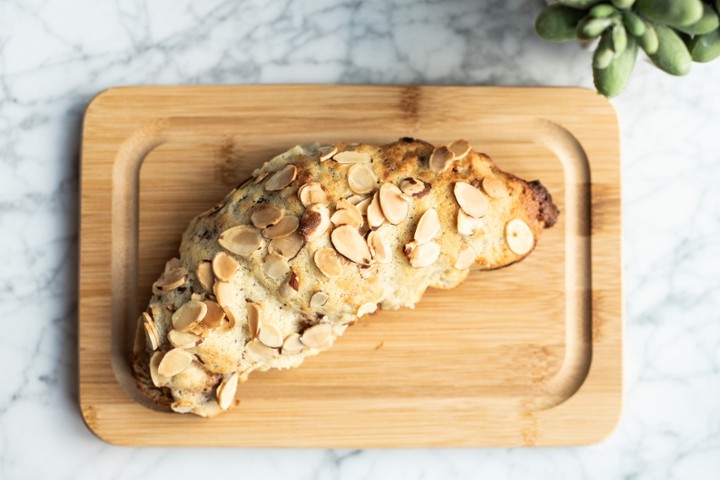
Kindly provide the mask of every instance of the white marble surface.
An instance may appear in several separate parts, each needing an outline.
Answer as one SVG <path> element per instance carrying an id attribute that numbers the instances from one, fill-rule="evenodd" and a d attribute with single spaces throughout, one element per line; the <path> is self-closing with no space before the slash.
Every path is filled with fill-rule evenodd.
<path id="1" fill-rule="evenodd" d="M 80 119 L 85 105 L 100 89 L 123 84 L 331 82 L 500 85 L 590 85 L 589 54 L 574 45 L 548 45 L 535 37 L 531 25 L 542 1 L 410 0 L 339 1 L 193 0 L 0 0 L 0 259 L 0 315 L 3 327 L 0 337 L 0 479 L 130 479 L 170 474 L 182 479 L 223 472 L 238 478 L 301 478 L 305 479 L 420 478 L 720 479 L 720 190 L 716 186 L 720 173 L 720 64 L 696 66 L 687 78 L 670 78 L 641 61 L 626 93 L 615 101 L 622 128 L 626 326 L 625 363 L 626 406 L 619 429 L 603 444 L 580 448 L 387 450 L 362 451 L 239 449 L 143 449 L 112 447 L 95 438 L 83 425 L 77 408 L 76 299 L 78 148 Z"/>

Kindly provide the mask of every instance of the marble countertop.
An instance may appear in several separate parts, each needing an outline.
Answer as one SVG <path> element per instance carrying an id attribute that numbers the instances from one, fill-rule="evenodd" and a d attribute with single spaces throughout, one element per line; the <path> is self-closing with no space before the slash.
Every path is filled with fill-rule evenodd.
<path id="1" fill-rule="evenodd" d="M 419 478 L 720 479 L 720 191 L 715 184 L 720 175 L 720 63 L 694 66 L 691 75 L 680 79 L 661 74 L 641 60 L 626 92 L 614 101 L 622 127 L 625 311 L 625 411 L 616 433 L 599 445 L 570 448 L 489 449 L 320 450 L 123 448 L 102 443 L 87 430 L 77 409 L 77 259 L 78 157 L 81 117 L 90 98 L 107 87 L 134 84 L 290 83 L 295 82 L 496 85 L 591 85 L 590 54 L 574 44 L 552 45 L 537 39 L 531 27 L 542 1 L 408 0 L 342 1 L 184 0 L 0 0 L 0 213 L 2 265 L 0 361 L 5 371 L 0 386 L 0 479 L 129 479 L 171 474 L 176 478 L 223 473 L 245 478 L 273 477 L 310 479 Z"/>

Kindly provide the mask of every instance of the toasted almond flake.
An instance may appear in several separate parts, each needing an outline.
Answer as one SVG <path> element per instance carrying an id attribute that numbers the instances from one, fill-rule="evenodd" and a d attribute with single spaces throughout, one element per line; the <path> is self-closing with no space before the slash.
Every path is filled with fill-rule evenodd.
<path id="1" fill-rule="evenodd" d="M 237 311 L 234 307 L 227 306 L 223 308 L 228 322 L 225 328 L 231 329 L 238 323 L 239 315 Z"/>
<path id="2" fill-rule="evenodd" d="M 261 248 L 264 241 L 259 231 L 252 226 L 246 225 L 239 225 L 230 228 L 221 233 L 218 239 L 219 244 L 227 250 L 238 255 L 245 256 L 249 256 Z"/>
<path id="3" fill-rule="evenodd" d="M 286 215 L 276 224 L 267 228 L 262 231 L 263 236 L 269 239 L 273 239 L 285 237 L 296 231 L 299 226 L 299 218 L 294 215 Z"/>
<path id="4" fill-rule="evenodd" d="M 161 278 L 155 283 L 156 287 L 164 291 L 171 291 L 183 285 L 188 280 L 187 270 L 183 267 L 175 267 L 165 271 Z"/>
<path id="5" fill-rule="evenodd" d="M 379 199 L 379 193 L 376 192 L 373 197 L 367 211 L 367 218 L 368 224 L 372 229 L 376 229 L 380 227 L 385 221 L 385 217 L 380 206 Z"/>
<path id="6" fill-rule="evenodd" d="M 332 335 L 332 325 L 329 323 L 321 323 L 308 328 L 304 331 L 300 338 L 303 345 L 313 348 L 316 348 L 324 344 Z"/>
<path id="7" fill-rule="evenodd" d="M 358 210 L 361 214 L 362 215 L 366 217 L 369 206 L 372 201 L 372 197 L 368 197 L 361 200 L 357 203 L 355 205 Z"/>
<path id="8" fill-rule="evenodd" d="M 368 197 L 364 195 L 354 194 L 344 199 L 346 200 L 353 205 L 357 205 L 359 202 L 370 197 Z"/>
<path id="9" fill-rule="evenodd" d="M 327 196 L 322 186 L 319 182 L 310 182 L 301 186 L 298 191 L 298 196 L 303 206 L 308 207 L 313 204 L 327 204 L 328 201 Z"/>
<path id="10" fill-rule="evenodd" d="M 336 250 L 342 255 L 354 262 L 362 265 L 366 265 L 370 263 L 371 255 L 366 241 L 360 234 L 358 230 L 348 225 L 343 225 L 334 229 L 331 233 L 331 241 Z"/>
<path id="11" fill-rule="evenodd" d="M 300 340 L 300 335 L 297 333 L 291 333 L 284 341 L 282 347 L 282 354 L 294 354 L 301 353 L 305 347 Z"/>
<path id="12" fill-rule="evenodd" d="M 163 376 L 170 378 L 181 373 L 190 366 L 194 358 L 192 354 L 183 349 L 177 348 L 173 348 L 164 355 L 158 366 L 158 373 Z"/>
<path id="13" fill-rule="evenodd" d="M 229 282 L 238 271 L 240 267 L 239 263 L 232 257 L 226 253 L 221 251 L 215 255 L 212 261 L 212 269 L 216 278 L 222 281 Z"/>
<path id="14" fill-rule="evenodd" d="M 221 326 L 225 317 L 225 313 L 221 306 L 217 303 L 206 299 L 203 303 L 207 306 L 207 312 L 205 316 L 202 321 L 203 325 L 209 329 L 213 329 L 217 328 Z"/>
<path id="15" fill-rule="evenodd" d="M 346 199 L 339 199 L 336 204 L 336 211 L 346 211 L 352 218 L 352 225 L 360 224 L 357 228 L 363 224 L 363 218 L 362 214 L 355 204 Z"/>
<path id="16" fill-rule="evenodd" d="M 284 212 L 280 209 L 272 205 L 265 204 L 254 207 L 251 217 L 251 221 L 254 226 L 259 229 L 263 229 L 276 224 L 283 218 Z"/>
<path id="17" fill-rule="evenodd" d="M 361 317 L 367 314 L 373 313 L 373 312 L 377 311 L 377 304 L 373 302 L 368 302 L 363 304 L 358 308 L 357 315 L 359 317 Z"/>
<path id="18" fill-rule="evenodd" d="M 454 195 L 461 208 L 469 215 L 476 218 L 484 216 L 487 212 L 489 205 L 489 199 L 480 190 L 467 183 L 461 182 L 457 182 L 454 187 Z"/>
<path id="19" fill-rule="evenodd" d="M 160 337 L 156 327 L 153 322 L 151 317 L 144 311 L 141 316 L 143 320 L 143 325 L 146 337 L 152 351 L 156 350 L 160 343 Z"/>
<path id="20" fill-rule="evenodd" d="M 294 232 L 287 236 L 270 240 L 268 247 L 268 253 L 275 254 L 282 256 L 288 260 L 288 261 L 292 259 L 297 255 L 304 244 L 304 240 L 298 232 Z"/>
<path id="21" fill-rule="evenodd" d="M 377 276 L 380 270 L 380 263 L 374 263 L 368 266 L 362 266 L 360 269 L 360 274 L 362 278 L 367 279 Z"/>
<path id="22" fill-rule="evenodd" d="M 164 273 L 167 273 L 173 270 L 180 268 L 182 268 L 182 264 L 179 258 L 174 257 L 172 258 L 166 262 L 164 269 Z"/>
<path id="23" fill-rule="evenodd" d="M 160 374 L 158 370 L 160 363 L 164 356 L 165 355 L 157 350 L 151 357 L 149 363 L 149 367 L 151 380 L 154 385 L 159 388 L 163 387 L 169 383 L 170 378 Z"/>
<path id="24" fill-rule="evenodd" d="M 263 344 L 269 347 L 276 348 L 281 347 L 283 342 L 283 338 L 282 334 L 278 328 L 274 325 L 263 321 L 260 325 L 259 330 L 257 337 Z"/>
<path id="25" fill-rule="evenodd" d="M 484 218 L 476 218 L 472 217 L 464 212 L 463 210 L 459 210 L 457 218 L 457 228 L 458 232 L 462 235 L 471 236 L 475 234 L 484 230 L 485 222 Z"/>
<path id="26" fill-rule="evenodd" d="M 138 319 L 136 323 L 136 328 L 134 340 L 133 350 L 133 354 L 138 355 L 146 351 L 147 346 L 147 336 L 145 330 L 144 324 L 145 322 L 142 314 Z"/>
<path id="27" fill-rule="evenodd" d="M 173 329 L 168 332 L 167 336 L 168 340 L 173 347 L 178 348 L 186 349 L 193 348 L 198 345 L 202 342 L 202 338 L 198 335 L 188 332 L 182 332 Z"/>
<path id="28" fill-rule="evenodd" d="M 482 183 L 482 187 L 487 195 L 493 198 L 504 198 L 508 196 L 508 192 L 506 184 L 494 175 L 490 175 L 483 178 Z"/>
<path id="29" fill-rule="evenodd" d="M 175 329 L 183 332 L 188 330 L 203 320 L 207 312 L 207 306 L 201 302 L 191 300 L 178 308 L 172 315 L 172 324 Z"/>
<path id="30" fill-rule="evenodd" d="M 328 294 L 322 291 L 317 291 L 319 292 L 314 293 L 310 301 L 310 307 L 315 310 L 325 306 L 329 298 Z"/>
<path id="31" fill-rule="evenodd" d="M 363 224 L 362 217 L 360 214 L 360 219 L 349 210 L 342 209 L 340 210 L 336 210 L 330 218 L 331 222 L 336 226 L 349 225 L 358 230 Z"/>
<path id="32" fill-rule="evenodd" d="M 248 322 L 248 329 L 249 337 L 253 338 L 257 337 L 259 330 L 260 325 L 263 319 L 263 311 L 262 306 L 256 303 L 252 302 L 247 302 Z"/>
<path id="33" fill-rule="evenodd" d="M 237 391 L 239 376 L 237 372 L 235 372 L 219 384 L 216 391 L 217 400 L 219 407 L 223 410 L 227 410 L 232 404 L 234 402 Z"/>
<path id="34" fill-rule="evenodd" d="M 439 244 L 435 242 L 430 242 L 422 244 L 418 244 L 415 242 L 411 242 L 405 245 L 405 252 L 413 268 L 423 268 L 432 265 L 439 257 L 441 249 Z"/>
<path id="35" fill-rule="evenodd" d="M 267 254 L 263 261 L 263 269 L 266 275 L 272 279 L 277 280 L 283 279 L 289 273 L 290 269 L 287 260 L 283 256 L 276 254 Z"/>
<path id="36" fill-rule="evenodd" d="M 344 151 L 335 154 L 332 158 L 337 162 L 343 164 L 366 164 L 371 163 L 372 159 L 371 154 L 366 152 L 348 151 Z"/>
<path id="37" fill-rule="evenodd" d="M 398 187 L 391 183 L 386 182 L 380 187 L 379 194 L 379 199 L 380 207 L 385 218 L 392 224 L 397 225 L 407 218 L 409 207 L 407 202 L 401 196 L 402 193 Z"/>
<path id="38" fill-rule="evenodd" d="M 245 345 L 246 352 L 254 356 L 259 357 L 263 359 L 269 359 L 276 358 L 280 355 L 277 349 L 269 347 L 265 345 L 257 339 L 253 339 Z"/>
<path id="39" fill-rule="evenodd" d="M 475 252 L 473 250 L 469 245 L 466 244 L 462 246 L 454 265 L 455 268 L 462 270 L 469 268 L 474 263 L 476 256 Z"/>
<path id="40" fill-rule="evenodd" d="M 173 401 L 170 406 L 173 411 L 177 413 L 189 413 L 193 411 L 193 403 L 189 401 Z"/>
<path id="41" fill-rule="evenodd" d="M 379 230 L 372 231 L 368 234 L 367 241 L 373 260 L 383 264 L 387 263 L 391 260 L 388 247 L 386 241 L 383 228 L 377 229 Z"/>
<path id="42" fill-rule="evenodd" d="M 325 247 L 317 250 L 314 255 L 314 261 L 318 269 L 328 278 L 336 278 L 341 276 L 342 272 L 342 262 L 335 250 L 331 248 Z"/>
<path id="43" fill-rule="evenodd" d="M 329 159 L 332 157 L 337 153 L 337 148 L 333 145 L 328 145 L 326 146 L 322 146 L 318 149 L 319 155 L 319 159 L 321 162 Z"/>
<path id="44" fill-rule="evenodd" d="M 259 172 L 258 174 L 255 178 L 253 182 L 254 185 L 256 185 L 263 181 L 269 174 L 270 173 L 269 171 Z"/>
<path id="45" fill-rule="evenodd" d="M 452 142 L 448 147 L 449 150 L 455 154 L 455 160 L 461 160 L 467 156 L 470 151 L 471 147 L 469 143 L 466 140 L 460 139 Z"/>
<path id="46" fill-rule="evenodd" d="M 430 184 L 419 179 L 415 178 L 406 178 L 400 182 L 399 187 L 403 194 L 418 198 L 422 198 L 430 192 L 431 186 Z"/>
<path id="47" fill-rule="evenodd" d="M 366 164 L 353 164 L 348 171 L 348 183 L 351 190 L 358 194 L 366 194 L 371 192 L 375 189 L 377 182 L 377 178 L 371 167 Z"/>
<path id="48" fill-rule="evenodd" d="M 437 212 L 434 208 L 430 208 L 422 215 L 418 223 L 414 236 L 415 241 L 419 244 L 427 243 L 439 234 L 441 226 Z"/>
<path id="49" fill-rule="evenodd" d="M 297 294 L 299 290 L 299 280 L 297 275 L 295 271 L 291 269 L 285 280 L 280 287 L 279 292 L 282 298 L 287 300 Z"/>
<path id="50" fill-rule="evenodd" d="M 212 271 L 212 265 L 210 261 L 204 261 L 199 262 L 196 271 L 196 277 L 201 286 L 205 291 L 210 292 L 212 288 L 214 281 L 214 275 Z"/>
<path id="51" fill-rule="evenodd" d="M 310 205 L 303 214 L 300 224 L 299 229 L 300 234 L 308 241 L 314 240 L 320 237 L 326 232 L 330 225 L 330 216 L 328 208 L 324 204 L 316 203 L 317 204 Z"/>
<path id="52" fill-rule="evenodd" d="M 439 173 L 447 169 L 452 163 L 455 158 L 455 154 L 451 150 L 444 146 L 442 146 L 434 149 L 429 160 L 429 166 L 432 171 L 436 173 Z"/>
<path id="53" fill-rule="evenodd" d="M 236 295 L 236 291 L 233 284 L 228 282 L 216 281 L 213 288 L 213 291 L 217 301 L 217 303 L 223 307 L 228 307 Z"/>
<path id="54" fill-rule="evenodd" d="M 340 325 L 333 325 L 332 330 L 332 335 L 338 337 L 343 335 L 349 326 L 349 324 L 344 324 Z"/>
<path id="55" fill-rule="evenodd" d="M 505 227 L 505 237 L 510 250 L 519 255 L 524 255 L 531 251 L 535 242 L 533 233 L 529 226 L 522 220 L 516 218 L 508 222 Z"/>
<path id="56" fill-rule="evenodd" d="M 269 191 L 276 191 L 281 190 L 291 184 L 295 179 L 297 175 L 297 168 L 295 165 L 289 164 L 269 177 L 265 184 L 265 189 Z"/>

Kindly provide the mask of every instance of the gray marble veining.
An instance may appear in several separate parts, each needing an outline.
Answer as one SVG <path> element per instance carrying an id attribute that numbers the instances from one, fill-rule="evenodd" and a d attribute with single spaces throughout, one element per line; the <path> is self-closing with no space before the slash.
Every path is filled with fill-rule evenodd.
<path id="1" fill-rule="evenodd" d="M 5 370 L 0 386 L 0 479 L 129 479 L 172 474 L 181 479 L 223 472 L 250 479 L 270 474 L 276 477 L 315 479 L 421 478 L 720 479 L 720 190 L 715 186 L 720 174 L 720 63 L 696 66 L 687 78 L 668 77 L 641 60 L 627 91 L 616 101 L 623 141 L 625 328 L 625 412 L 617 431 L 605 442 L 590 447 L 542 449 L 331 450 L 215 450 L 118 448 L 99 441 L 84 427 L 77 408 L 76 273 L 79 132 L 83 110 L 92 97 L 107 86 L 135 84 L 260 83 L 322 82 L 499 85 L 591 85 L 590 53 L 573 44 L 553 45 L 538 40 L 531 27 L 542 1 L 424 0 L 361 1 L 163 0 L 0 0 L 0 197 L 1 313 L 0 362 Z"/>

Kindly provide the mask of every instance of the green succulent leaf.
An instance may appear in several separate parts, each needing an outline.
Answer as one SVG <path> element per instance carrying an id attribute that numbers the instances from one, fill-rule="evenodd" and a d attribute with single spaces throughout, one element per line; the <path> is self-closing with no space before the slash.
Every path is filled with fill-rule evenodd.
<path id="1" fill-rule="evenodd" d="M 681 76 L 689 73 L 692 61 L 692 57 L 686 45 L 678 34 L 672 29 L 668 27 L 656 24 L 655 29 L 658 39 L 658 47 L 657 52 L 648 55 L 656 66 L 669 74 Z"/>
<path id="2" fill-rule="evenodd" d="M 701 35 L 710 33 L 718 29 L 720 25 L 720 18 L 715 10 L 711 5 L 703 4 L 703 15 L 698 21 L 690 25 L 684 26 L 680 26 L 674 27 L 680 31 L 692 35 Z"/>
<path id="3" fill-rule="evenodd" d="M 559 0 L 559 3 L 573 8 L 585 10 L 591 7 L 596 4 L 600 3 L 603 0 Z"/>
<path id="4" fill-rule="evenodd" d="M 715 31 L 704 35 L 698 35 L 689 40 L 688 47 L 694 61 L 703 63 L 708 62 L 720 57 L 720 30 Z"/>
<path id="5" fill-rule="evenodd" d="M 598 37 L 608 28 L 614 24 L 613 20 L 609 18 L 598 18 L 586 17 L 578 24 L 577 33 L 578 38 L 588 40 Z"/>
<path id="6" fill-rule="evenodd" d="M 637 38 L 638 43 L 640 47 L 644 50 L 647 55 L 651 55 L 656 53 L 658 49 L 659 43 L 658 37 L 654 25 L 646 25 L 646 30 L 643 35 Z"/>
<path id="7" fill-rule="evenodd" d="M 685 26 L 690 25 L 700 20 L 703 14 L 703 3 L 699 0 L 638 0 L 635 6 L 637 12 L 658 24 L 672 26 Z"/>
<path id="8" fill-rule="evenodd" d="M 636 0 L 612 0 L 612 4 L 616 7 L 620 9 L 627 9 L 631 7 L 632 7 Z"/>
<path id="9" fill-rule="evenodd" d="M 537 33 L 545 40 L 558 42 L 572 40 L 576 38 L 576 33 L 579 22 L 584 17 L 585 13 L 577 9 L 558 4 L 554 4 L 547 7 L 541 12 L 536 21 L 535 26 Z"/>
<path id="10" fill-rule="evenodd" d="M 605 68 L 601 68 L 594 66 L 593 71 L 594 83 L 598 92 L 604 96 L 609 98 L 618 95 L 626 86 L 634 67 L 638 51 L 637 44 L 634 39 L 629 37 L 627 47 L 623 53 L 614 57 Z"/>
<path id="11" fill-rule="evenodd" d="M 616 14 L 617 10 L 612 5 L 606 4 L 599 4 L 592 7 L 589 12 L 589 15 L 594 18 L 607 18 L 612 16 Z"/>
<path id="12" fill-rule="evenodd" d="M 635 37 L 641 37 L 645 32 L 646 28 L 646 24 L 644 20 L 630 10 L 623 12 L 623 22 L 628 32 L 631 35 Z"/>

